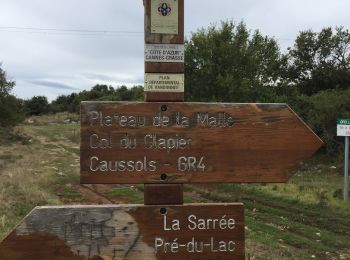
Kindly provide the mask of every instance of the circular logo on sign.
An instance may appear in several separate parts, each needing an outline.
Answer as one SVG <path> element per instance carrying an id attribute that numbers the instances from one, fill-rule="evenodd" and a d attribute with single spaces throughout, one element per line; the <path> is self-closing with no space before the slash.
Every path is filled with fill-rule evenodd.
<path id="1" fill-rule="evenodd" d="M 169 16 L 171 12 L 171 8 L 169 4 L 167 3 L 161 3 L 158 8 L 158 11 L 160 15 L 165 16 Z"/>

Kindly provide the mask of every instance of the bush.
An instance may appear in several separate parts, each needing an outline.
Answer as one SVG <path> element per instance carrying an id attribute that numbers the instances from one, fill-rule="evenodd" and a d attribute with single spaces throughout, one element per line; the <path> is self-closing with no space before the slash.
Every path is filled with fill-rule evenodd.
<path id="1" fill-rule="evenodd" d="M 29 100 L 25 101 L 25 106 L 26 114 L 29 115 L 38 115 L 45 114 L 49 112 L 49 104 L 47 98 L 44 96 L 35 96 Z"/>
<path id="2" fill-rule="evenodd" d="M 23 110 L 23 102 L 12 95 L 10 93 L 15 84 L 15 82 L 7 79 L 6 74 L 0 67 L 0 127 L 10 127 L 20 122 L 24 119 Z"/>
<path id="3" fill-rule="evenodd" d="M 5 127 L 11 127 L 23 121 L 24 119 L 23 106 L 23 102 L 12 95 L 8 95 L 7 97 L 0 97 L 0 126 Z"/>
<path id="4" fill-rule="evenodd" d="M 336 136 L 336 118 L 350 118 L 350 88 L 346 90 L 327 90 L 321 91 L 316 94 L 309 97 L 303 96 L 299 98 L 298 104 L 295 104 L 300 115 L 304 118 L 306 122 L 325 143 L 324 149 L 328 155 L 337 155 L 343 146 L 343 138 Z"/>

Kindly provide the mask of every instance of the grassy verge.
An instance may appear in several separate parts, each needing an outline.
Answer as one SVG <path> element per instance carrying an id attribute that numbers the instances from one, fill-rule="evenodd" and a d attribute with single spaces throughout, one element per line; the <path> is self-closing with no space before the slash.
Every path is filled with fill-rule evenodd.
<path id="1" fill-rule="evenodd" d="M 2 146 L 0 154 L 4 154 L 4 151 L 12 154 L 12 159 L 5 162 L 0 170 L 0 239 L 25 215 L 36 206 L 40 205 L 55 204 L 60 204 L 56 197 L 47 190 L 41 187 L 47 187 L 51 180 L 49 172 L 44 169 L 42 161 L 44 156 L 40 150 L 41 146 L 35 145 L 25 146 L 16 144 L 11 146 Z"/>
<path id="2" fill-rule="evenodd" d="M 34 124 L 28 125 L 23 125 L 14 130 L 31 137 L 31 142 L 24 145 L 22 142 L 9 142 L 0 146 L 0 240 L 27 214 L 36 206 L 45 205 L 58 205 L 63 203 L 67 199 L 72 199 L 76 201 L 84 198 L 72 187 L 72 183 L 78 183 L 79 179 L 79 173 L 78 169 L 79 163 L 79 151 L 77 142 L 72 142 L 74 136 L 78 131 L 78 125 L 68 124 L 63 124 L 56 122 L 50 117 L 41 118 L 37 117 Z M 57 118 L 61 121 L 61 116 Z"/>
<path id="3" fill-rule="evenodd" d="M 200 197 L 213 202 L 244 202 L 247 231 L 247 244 L 259 244 L 259 248 L 266 248 L 265 252 L 268 259 L 350 259 L 350 209 L 350 205 L 337 196 L 334 196 L 342 183 L 341 175 L 328 166 L 321 169 L 298 172 L 288 184 L 254 185 L 223 184 L 208 186 L 187 186 L 186 191 L 196 190 Z M 247 248 L 248 255 L 254 258 L 264 255 L 261 249 L 257 254 L 253 245 Z"/>
<path id="4" fill-rule="evenodd" d="M 120 187 L 112 188 L 108 190 L 108 191 L 104 194 L 110 198 L 115 199 L 117 199 L 123 201 L 126 203 L 137 204 L 142 204 L 143 202 L 143 193 L 139 192 L 134 186 L 129 187 L 121 186 Z"/>

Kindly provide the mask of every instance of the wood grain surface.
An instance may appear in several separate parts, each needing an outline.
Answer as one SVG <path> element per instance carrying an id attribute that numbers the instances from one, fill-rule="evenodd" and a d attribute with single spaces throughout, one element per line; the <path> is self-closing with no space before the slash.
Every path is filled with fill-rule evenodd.
<path id="1" fill-rule="evenodd" d="M 144 4 L 145 14 L 144 18 L 145 44 L 184 44 L 184 0 L 178 0 L 179 9 L 178 11 L 179 15 L 178 19 L 179 21 L 178 35 L 151 34 L 151 0 L 143 0 Z M 145 184 L 144 195 L 144 201 L 145 205 L 179 204 L 183 204 L 183 184 L 164 184 L 160 185 L 154 184 Z M 145 73 L 184 73 L 184 62 L 173 63 L 155 62 L 145 62 Z M 147 102 L 161 101 L 162 102 L 184 102 L 184 92 L 148 92 L 144 91 L 144 100 Z"/>
<path id="2" fill-rule="evenodd" d="M 166 205 L 183 204 L 184 200 L 184 189 L 182 184 L 145 184 L 144 187 L 144 204 L 147 205 Z"/>
<path id="3" fill-rule="evenodd" d="M 155 260 L 159 259 L 176 260 L 185 258 L 190 260 L 219 259 L 223 260 L 244 259 L 244 215 L 243 204 L 210 204 L 202 205 L 154 206 L 132 205 L 108 206 L 73 206 L 51 207 L 37 207 L 30 213 L 0 245 L 0 259 L 7 260 L 99 260 Z"/>
<path id="4" fill-rule="evenodd" d="M 286 182 L 302 160 L 308 159 L 323 143 L 300 119 L 286 104 L 242 104 L 170 103 L 82 102 L 81 109 L 81 183 L 219 183 Z"/>

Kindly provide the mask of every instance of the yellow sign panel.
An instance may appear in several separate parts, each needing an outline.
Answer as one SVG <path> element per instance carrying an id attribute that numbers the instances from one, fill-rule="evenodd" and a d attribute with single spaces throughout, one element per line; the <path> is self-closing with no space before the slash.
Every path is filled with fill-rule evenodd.
<path id="1" fill-rule="evenodd" d="M 184 92 L 184 74 L 164 74 L 150 73 L 146 73 L 145 76 L 145 84 L 144 89 L 145 91 L 154 92 Z"/>
<path id="2" fill-rule="evenodd" d="M 179 15 L 178 10 L 178 0 L 151 0 L 151 33 L 168 34 L 178 34 Z"/>

